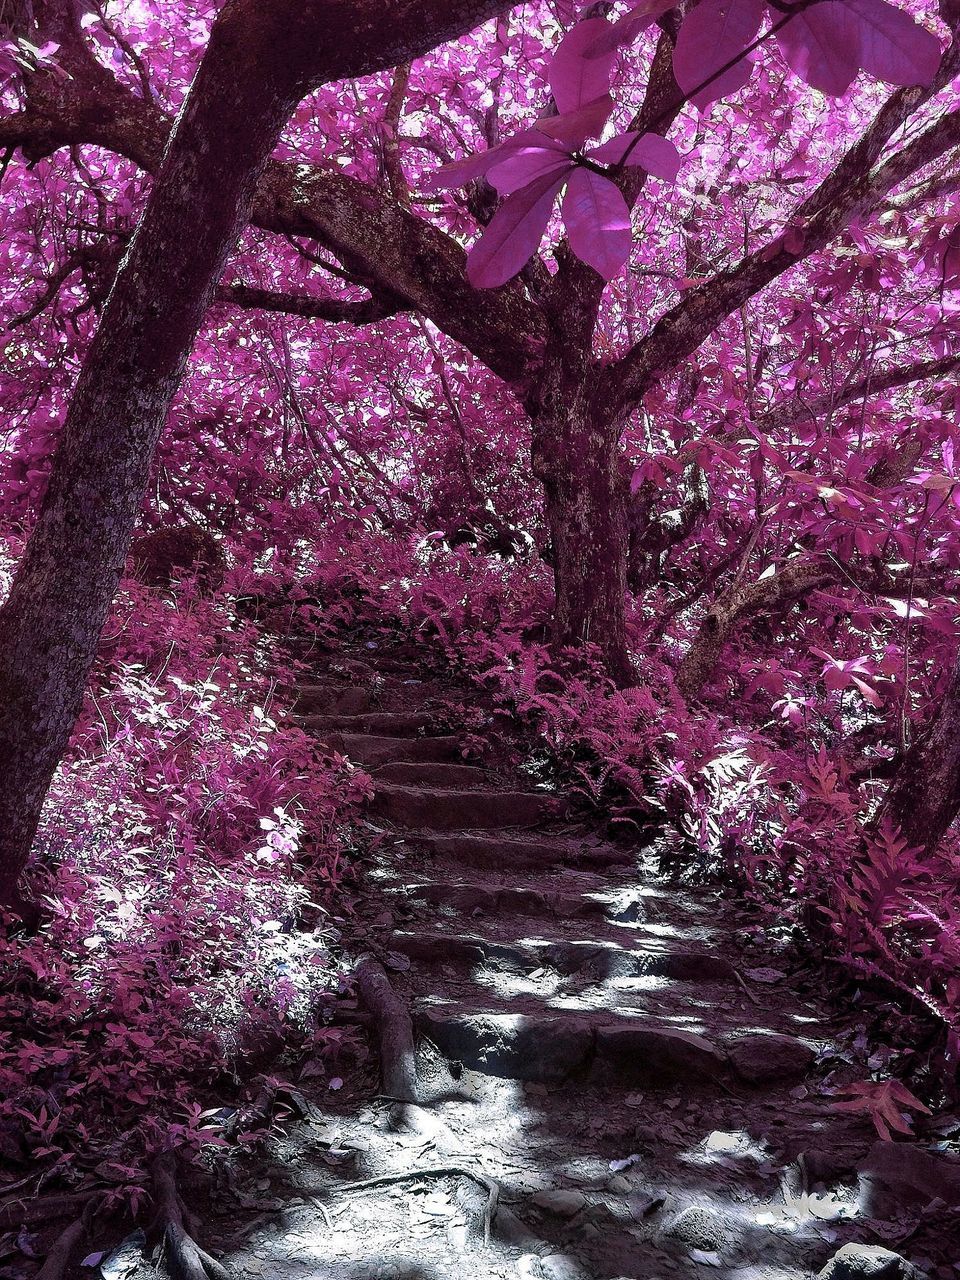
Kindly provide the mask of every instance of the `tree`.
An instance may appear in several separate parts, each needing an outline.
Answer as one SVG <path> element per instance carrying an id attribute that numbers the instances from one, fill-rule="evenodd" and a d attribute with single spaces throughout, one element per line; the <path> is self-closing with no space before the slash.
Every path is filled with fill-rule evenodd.
<path id="1" fill-rule="evenodd" d="M 101 630 L 130 544 L 164 417 L 229 252 L 249 215 L 258 180 L 288 118 L 301 98 L 322 82 L 395 64 L 481 21 L 500 6 L 491 0 L 456 7 L 417 5 L 414 25 L 409 4 L 261 3 L 231 0 L 215 21 L 205 56 L 166 146 L 153 192 L 121 267 L 71 401 L 44 502 L 0 617 L 0 763 L 6 781 L 0 806 L 0 901 L 20 906 L 16 887 L 36 830 L 44 798 L 73 726 Z M 39 6 L 45 34 L 73 52 L 97 86 L 111 87 L 83 46 L 78 7 L 70 0 Z"/>
<path id="2" fill-rule="evenodd" d="M 459 151 L 466 131 L 485 140 L 488 151 L 462 161 L 471 184 L 462 198 L 416 208 L 413 193 L 428 186 L 422 160 L 411 175 L 410 153 L 449 159 L 449 144 L 421 125 L 435 103 L 419 89 L 418 132 L 396 141 L 416 70 L 395 76 L 382 123 L 379 174 L 352 155 L 347 165 L 313 158 L 309 146 L 282 152 L 265 165 L 251 207 L 251 226 L 345 283 L 348 294 L 321 297 L 306 289 L 221 285 L 217 302 L 278 314 L 366 324 L 412 314 L 431 324 L 493 373 L 525 409 L 531 430 L 532 469 L 544 487 L 556 592 L 555 629 L 559 644 L 597 643 L 618 682 L 631 680 L 626 611 L 629 546 L 655 545 L 662 576 L 678 563 L 693 585 L 682 605 L 695 623 L 705 596 L 740 592 L 753 573 L 777 563 L 806 580 L 806 558 L 822 576 L 824 522 L 813 515 L 825 484 L 811 484 L 801 518 L 786 526 L 769 504 L 772 470 L 780 483 L 797 485 L 758 409 L 767 376 L 773 421 L 789 419 L 810 393 L 822 395 L 832 415 L 843 403 L 866 405 L 879 384 L 857 368 L 872 355 L 850 343 L 848 386 L 815 375 L 778 387 L 768 344 L 753 347 L 749 309 L 772 282 L 797 277 L 801 292 L 828 244 L 849 252 L 855 228 L 896 210 L 897 189 L 927 171 L 910 196 L 923 206 L 949 183 L 950 154 L 960 141 L 960 115 L 934 98 L 958 70 L 955 40 L 938 61 L 939 43 L 879 0 L 858 2 L 855 14 L 872 16 L 878 28 L 869 39 L 848 31 L 840 66 L 810 53 L 825 46 L 806 7 L 788 16 L 775 9 L 757 61 L 767 108 L 757 122 L 739 108 L 722 146 L 732 157 L 749 129 L 778 131 L 775 105 L 785 74 L 766 61 L 775 35 L 782 60 L 827 93 L 843 93 L 859 68 L 899 85 L 854 142 L 862 113 L 850 102 L 835 114 L 829 162 L 811 163 L 812 190 L 794 203 L 793 176 L 777 168 L 763 206 L 773 212 L 744 220 L 722 250 L 710 245 L 707 192 L 698 192 L 700 213 L 677 227 L 687 266 L 679 288 L 662 296 L 646 283 L 658 270 L 655 260 L 640 268 L 629 292 L 604 287 L 631 249 L 623 209 L 649 220 L 665 188 L 648 192 L 650 172 L 670 179 L 668 131 L 694 144 L 702 128 L 687 99 L 703 107 L 742 84 L 754 38 L 732 24 L 729 45 L 703 38 L 719 0 L 707 0 L 688 17 L 640 5 L 615 27 L 597 11 L 572 28 L 548 74 L 555 104 L 540 113 L 524 165 L 550 152 L 546 179 L 525 168 L 506 182 L 490 163 L 503 141 L 498 69 L 485 110 L 450 121 Z M 57 49 L 34 60 L 24 81 L 22 109 L 0 120 L 0 142 L 35 162 L 62 147 L 96 146 L 159 176 L 171 120 L 150 86 L 149 68 L 119 48 L 132 72 L 115 76 L 91 53 L 90 34 L 38 5 L 39 37 Z M 681 384 L 682 413 L 712 412 L 721 378 L 736 382 L 735 360 L 744 368 L 712 430 L 680 445 L 694 456 L 670 465 L 700 470 L 691 500 L 701 508 L 710 494 L 712 540 L 697 551 L 697 519 L 662 520 L 651 505 L 648 532 L 638 528 L 632 487 L 661 484 L 667 466 L 641 438 L 652 414 L 667 416 L 670 387 Z M 710 639 L 710 662 L 687 661 L 689 697 L 698 696 L 736 626 L 765 611 L 771 593 L 765 588 L 713 603 L 725 622 Z M 583 149 L 614 108 L 608 95 L 617 50 L 640 38 L 649 50 L 649 71 L 624 81 L 619 150 Z M 736 519 L 725 525 L 716 516 L 723 440 L 747 421 L 750 506 L 727 484 Z M 554 273 L 533 253 L 562 185 L 567 233 L 556 241 Z M 721 370 L 704 375 L 690 359 L 708 342 L 722 353 Z M 813 321 L 782 315 L 800 336 L 794 366 L 801 366 Z M 930 359 L 923 377 L 940 383 L 953 369 Z M 403 502 L 382 472 L 376 480 L 388 504 Z M 459 241 L 480 226 L 482 237 L 467 260 Z M 499 68 L 510 34 L 499 31 L 491 65 Z M 481 270 L 496 256 L 503 282 Z M 37 305 L 60 287 L 54 271 Z M 802 600 L 810 587 L 771 603 Z M 852 297 L 835 281 L 834 298 Z M 659 317 L 640 327 L 637 314 Z M 851 301 L 849 333 L 857 329 Z"/>

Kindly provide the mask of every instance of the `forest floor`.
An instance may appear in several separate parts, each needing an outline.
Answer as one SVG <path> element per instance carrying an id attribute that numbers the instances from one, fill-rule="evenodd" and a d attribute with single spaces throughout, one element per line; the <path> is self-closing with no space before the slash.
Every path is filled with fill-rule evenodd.
<path id="1" fill-rule="evenodd" d="M 200 1228 L 204 1243 L 234 1276 L 270 1280 L 470 1280 L 728 1277 L 732 1280 L 791 1280 L 915 1274 L 891 1250 L 938 1280 L 960 1277 L 960 1166 L 951 1158 L 960 1119 L 925 1118 L 918 1137 L 880 1142 L 868 1114 L 834 1109 L 844 1086 L 868 1079 L 886 1051 L 866 1042 L 862 1016 L 829 997 L 829 978 L 717 890 L 681 884 L 658 872 L 655 845 L 639 852 L 608 842 L 526 774 L 481 753 L 466 763 L 454 710 L 459 691 L 421 668 L 412 650 L 361 640 L 300 696 L 304 725 L 372 772 L 376 789 L 369 820 L 372 849 L 344 928 L 344 946 L 358 962 L 358 1019 L 367 1018 L 374 1049 L 338 1093 L 297 1083 L 299 1117 L 238 1166 L 230 1188 L 204 1205 Z"/>

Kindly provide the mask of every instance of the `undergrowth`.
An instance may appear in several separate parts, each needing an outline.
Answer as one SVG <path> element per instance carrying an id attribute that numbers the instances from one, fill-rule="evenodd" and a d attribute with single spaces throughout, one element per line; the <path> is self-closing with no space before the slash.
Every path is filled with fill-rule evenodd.
<path id="1" fill-rule="evenodd" d="M 96 676 L 71 745 L 46 806 L 32 873 L 44 909 L 44 926 L 34 937 L 10 931 L 0 941 L 0 1157 L 25 1196 L 45 1188 L 71 1189 L 93 1171 L 117 1204 L 135 1211 L 144 1197 L 149 1162 L 158 1151 L 178 1147 L 190 1154 L 218 1139 L 219 1125 L 210 1113 L 246 1097 L 252 1076 L 268 1068 L 282 1049 L 308 1052 L 319 1075 L 333 1075 L 342 1031 L 327 1024 L 342 970 L 327 910 L 341 878 L 355 814 L 370 779 L 340 758 L 328 756 L 287 718 L 295 669 L 275 636 L 241 614 L 238 596 L 202 597 L 186 582 L 173 594 L 126 581 L 105 634 Z"/>

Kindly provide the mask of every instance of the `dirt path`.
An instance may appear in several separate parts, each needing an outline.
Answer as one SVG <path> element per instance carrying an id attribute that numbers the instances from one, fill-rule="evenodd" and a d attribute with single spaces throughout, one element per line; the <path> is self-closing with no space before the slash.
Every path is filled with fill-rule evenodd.
<path id="1" fill-rule="evenodd" d="M 282 1165 L 272 1186 L 286 1207 L 222 1257 L 231 1272 L 273 1280 L 435 1280 L 543 1277 L 559 1280 L 688 1276 L 789 1280 L 816 1275 L 847 1241 L 903 1250 L 937 1275 L 957 1279 L 960 1237 L 949 1197 L 960 1203 L 960 1173 L 912 1146 L 879 1145 L 868 1121 L 832 1111 L 820 1085 L 865 1077 L 841 1047 L 846 1032 L 731 905 L 715 894 L 668 887 L 632 854 L 565 820 L 563 802 L 494 769 L 464 762 L 458 733 L 436 723 L 432 700 L 440 693 L 409 660 L 373 650 L 347 663 L 350 676 L 303 688 L 304 725 L 372 772 L 377 785 L 370 816 L 383 838 L 364 891 L 372 923 L 357 978 L 381 1038 L 381 1095 L 339 1116 L 319 1105 L 275 1152 Z M 832 1262 L 832 1277 L 910 1275 L 905 1265 L 862 1249 L 858 1263 Z M 942 1204 L 922 1217 L 935 1189 Z"/>

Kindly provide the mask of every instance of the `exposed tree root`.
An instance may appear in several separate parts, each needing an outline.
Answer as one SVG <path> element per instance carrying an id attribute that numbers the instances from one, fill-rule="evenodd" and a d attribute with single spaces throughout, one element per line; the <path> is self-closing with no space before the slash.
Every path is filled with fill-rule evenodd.
<path id="1" fill-rule="evenodd" d="M 459 1165 L 445 1165 L 380 1176 L 331 1188 L 328 1194 L 344 1194 L 378 1188 L 420 1178 L 441 1177 L 462 1177 L 472 1180 L 487 1191 L 487 1201 L 484 1209 L 483 1224 L 484 1243 L 489 1244 L 492 1227 L 498 1209 L 500 1188 L 494 1180 L 481 1172 Z M 318 1198 L 311 1197 L 318 1208 L 324 1208 Z"/>
<path id="2" fill-rule="evenodd" d="M 384 1094 L 402 1103 L 419 1104 L 419 1093 L 416 1072 L 413 1027 L 407 1007 L 396 994 L 382 965 L 371 954 L 364 954 L 358 961 L 354 970 L 360 997 L 376 1020 L 380 1058 L 381 1080 Z"/>
<path id="3" fill-rule="evenodd" d="M 85 1212 L 81 1218 L 75 1221 L 62 1232 L 47 1255 L 41 1268 L 34 1280 L 61 1280 L 74 1250 L 87 1233 L 90 1213 Z"/>
<path id="4" fill-rule="evenodd" d="M 230 1274 L 220 1263 L 201 1248 L 189 1233 L 184 1224 L 184 1212 L 177 1190 L 175 1157 L 171 1151 L 160 1155 L 154 1163 L 152 1171 L 159 1220 L 163 1226 L 163 1246 L 169 1271 L 173 1280 L 230 1280 Z"/>
<path id="5" fill-rule="evenodd" d="M 73 1217 L 82 1212 L 97 1198 L 104 1194 L 103 1188 L 79 1193 L 27 1198 L 5 1202 L 0 1208 L 0 1230 L 6 1230 L 67 1217 Z"/>

